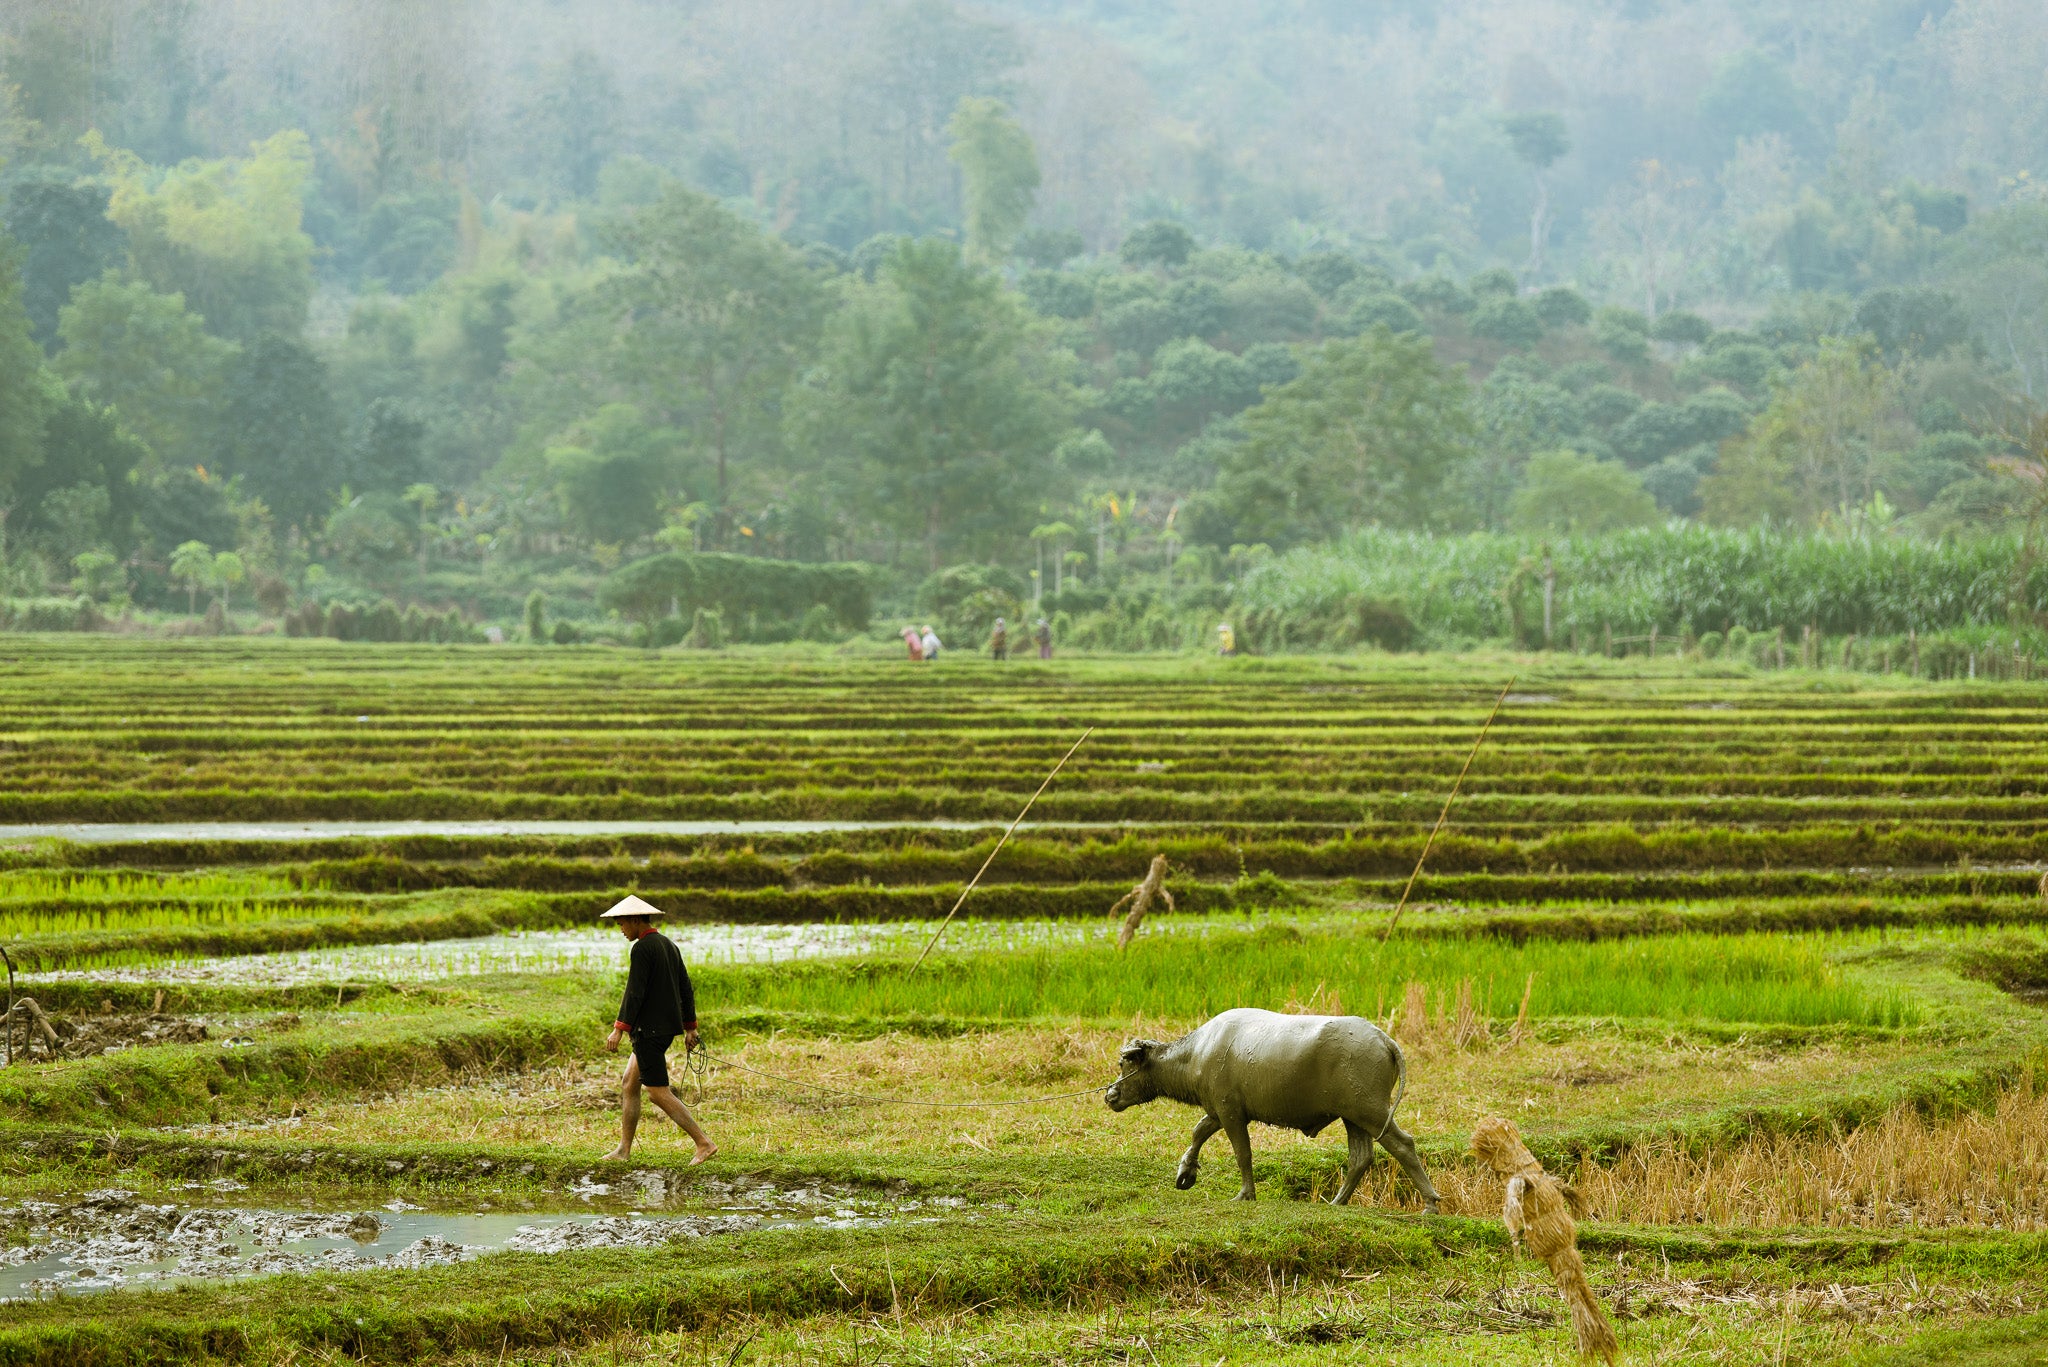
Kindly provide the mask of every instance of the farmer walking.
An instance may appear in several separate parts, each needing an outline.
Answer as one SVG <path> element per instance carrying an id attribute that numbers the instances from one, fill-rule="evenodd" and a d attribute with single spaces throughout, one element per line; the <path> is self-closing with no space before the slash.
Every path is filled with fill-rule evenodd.
<path id="1" fill-rule="evenodd" d="M 1052 635 L 1049 623 L 1045 618 L 1041 617 L 1036 625 L 1034 639 L 1038 649 L 1038 657 L 1042 660 L 1050 660 L 1052 656 Z"/>
<path id="2" fill-rule="evenodd" d="M 999 615 L 994 622 L 989 647 L 992 659 L 999 661 L 1007 660 L 1009 652 L 1008 641 L 1008 631 L 1005 619 Z"/>
<path id="3" fill-rule="evenodd" d="M 630 1155 L 642 1109 L 642 1092 L 685 1131 L 696 1146 L 691 1166 L 705 1162 L 717 1152 L 717 1147 L 671 1088 L 666 1053 L 677 1034 L 683 1035 L 687 1052 L 698 1047 L 699 1036 L 691 981 L 676 945 L 654 929 L 653 919 L 666 913 L 631 894 L 599 918 L 614 921 L 632 945 L 628 978 L 615 1024 L 605 1041 L 606 1050 L 616 1052 L 625 1036 L 631 1035 L 631 1058 L 623 1074 L 621 1143 L 607 1158 L 625 1161 Z"/>

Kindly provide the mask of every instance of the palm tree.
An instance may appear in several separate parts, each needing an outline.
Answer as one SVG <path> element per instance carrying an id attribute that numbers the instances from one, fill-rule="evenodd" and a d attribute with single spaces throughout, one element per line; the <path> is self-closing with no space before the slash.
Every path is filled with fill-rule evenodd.
<path id="1" fill-rule="evenodd" d="M 1038 565 L 1038 582 L 1042 587 L 1046 548 L 1049 542 L 1054 546 L 1055 583 L 1054 594 L 1060 593 L 1063 580 L 1060 553 L 1060 544 L 1076 535 L 1075 529 L 1063 521 L 1055 521 L 1035 527 L 1029 535 L 1035 545 Z"/>
<path id="2" fill-rule="evenodd" d="M 196 596 L 199 588 L 212 582 L 215 570 L 215 557 L 209 545 L 196 540 L 190 540 L 179 545 L 172 554 L 170 565 L 171 577 L 185 584 L 188 590 L 188 615 L 196 617 Z"/>

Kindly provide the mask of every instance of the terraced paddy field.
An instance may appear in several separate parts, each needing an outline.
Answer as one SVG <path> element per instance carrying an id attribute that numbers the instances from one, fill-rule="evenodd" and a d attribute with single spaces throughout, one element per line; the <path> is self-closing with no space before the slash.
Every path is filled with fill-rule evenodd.
<path id="1" fill-rule="evenodd" d="M 0 941 L 52 1032 L 19 1011 L 0 1094 L 1 1363 L 317 1362 L 546 1363 L 1552 1363 L 1571 1359 L 1570 1334 L 1547 1272 L 1506 1245 L 1498 1185 L 1464 1155 L 1476 1119 L 1505 1114 L 1594 1204 L 1580 1241 L 1631 1362 L 2036 1362 L 2048 1330 L 2048 805 L 2042 687 L 1547 657 L 903 663 L 799 650 L 687 655 L 256 642 L 139 643 L 6 636 L 0 654 Z M 1229 1006 L 1372 1016 L 1405 1043 L 1411 1074 L 1401 1113 L 1445 1198 L 1433 1217 L 1383 1159 L 1351 1207 L 1333 1208 L 1343 1140 L 1255 1129 L 1259 1202 L 1238 1204 L 1220 1140 L 1192 1191 L 1171 1185 L 1195 1113 L 1165 1102 L 1112 1115 L 1097 1096 L 1126 1037 L 1169 1038 Z M 697 1170 L 677 1130 L 648 1123 L 632 1163 L 615 1163 L 618 1059 L 598 1048 L 615 1006 L 624 947 L 589 921 L 628 890 L 668 908 L 695 977 L 710 1059 L 678 1083 L 722 1148 Z M 1518 676 L 1397 928 L 1381 935 L 1485 714 Z M 919 971 L 913 960 L 1054 761 L 1094 726 Z M 1109 908 L 1161 853 L 1175 900 L 1119 952 Z M 63 840 L 40 832 L 70 823 L 129 823 Z"/>

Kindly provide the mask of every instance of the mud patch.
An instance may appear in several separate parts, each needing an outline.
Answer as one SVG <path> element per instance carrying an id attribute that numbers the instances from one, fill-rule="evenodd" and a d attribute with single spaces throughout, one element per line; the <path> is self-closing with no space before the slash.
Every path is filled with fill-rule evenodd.
<path id="1" fill-rule="evenodd" d="M 787 1190 L 741 1181 L 700 1184 L 690 1195 L 722 1205 L 721 1209 L 683 1214 L 503 1211 L 433 1212 L 399 1199 L 379 1210 L 293 1210 L 151 1200 L 125 1188 L 94 1191 L 70 1201 L 24 1200 L 0 1209 L 0 1301 L 115 1289 L 123 1286 L 234 1279 L 283 1273 L 335 1273 L 446 1265 L 501 1251 L 547 1255 L 600 1248 L 651 1248 L 700 1238 L 799 1226 L 849 1228 L 889 1221 L 930 1222 L 965 1204 L 959 1197 L 907 1201 L 826 1188 Z M 612 1184 L 586 1174 L 564 1193 L 589 1204 L 661 1206 L 675 1196 L 664 1173 L 641 1169 Z M 194 1190 L 220 1194 L 242 1187 L 225 1179 Z"/>
<path id="2" fill-rule="evenodd" d="M 203 1042 L 210 1038 L 207 1021 L 157 1012 L 144 1015 L 45 1014 L 30 998 L 17 999 L 12 1024 L 11 1049 L 12 1063 L 42 1062 L 93 1057 L 130 1048 L 162 1044 Z"/>

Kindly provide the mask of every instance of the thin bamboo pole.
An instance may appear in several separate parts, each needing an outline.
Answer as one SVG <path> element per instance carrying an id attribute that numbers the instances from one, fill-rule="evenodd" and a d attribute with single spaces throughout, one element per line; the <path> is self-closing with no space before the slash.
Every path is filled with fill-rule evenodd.
<path id="1" fill-rule="evenodd" d="M 1452 805 L 1472 764 L 1515 680 L 1512 676 L 1502 690 L 1487 718 L 1465 762 L 1416 863 L 1397 906 L 1380 938 L 1383 944 L 1389 939 L 1403 912 L 1435 839 L 1445 823 Z"/>
<path id="2" fill-rule="evenodd" d="M 964 889 L 913 965 L 911 971 L 916 972 L 939 941 L 945 930 L 1008 840 L 1038 798 L 1043 793 L 1060 770 L 1092 732 L 1091 726 L 1085 730 L 1047 776 L 1010 825 L 968 885 Z"/>

